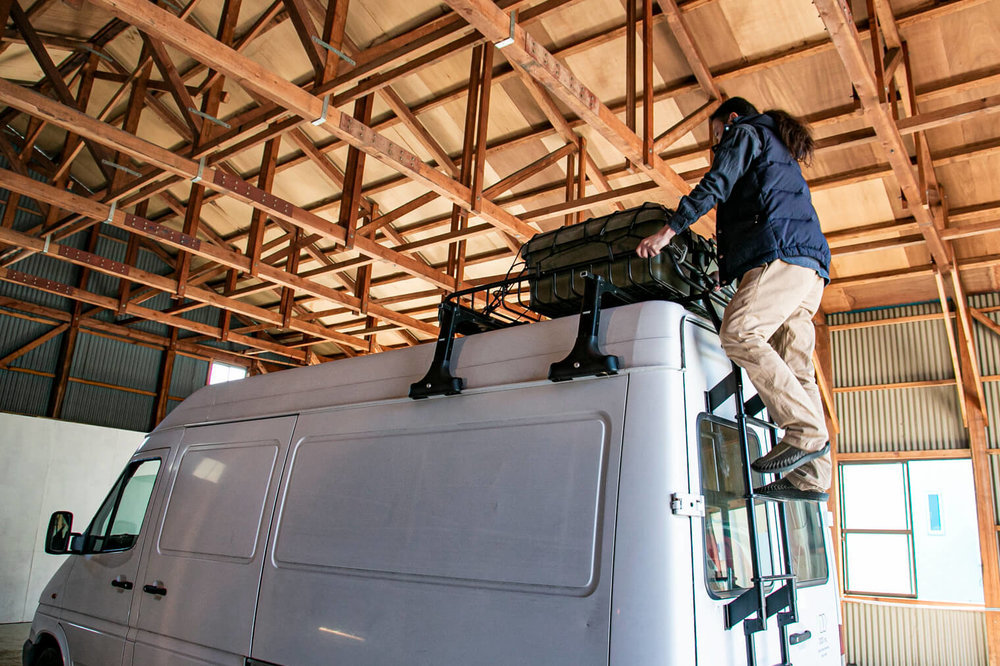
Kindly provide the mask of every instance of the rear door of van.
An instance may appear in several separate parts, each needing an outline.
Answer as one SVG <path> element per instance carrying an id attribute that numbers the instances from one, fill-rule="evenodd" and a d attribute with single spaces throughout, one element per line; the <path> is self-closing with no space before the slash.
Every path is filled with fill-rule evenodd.
<path id="1" fill-rule="evenodd" d="M 533 664 L 585 666 L 608 663 L 612 548 L 627 376 L 540 384 L 419 401 L 405 401 L 301 414 L 296 428 L 262 580 L 252 658 L 284 666 L 340 663 L 355 666 L 397 664 Z"/>
<path id="2" fill-rule="evenodd" d="M 169 486 L 163 498 L 143 570 L 136 586 L 139 613 L 131 635 L 132 663 L 138 666 L 185 666 L 197 664 L 222 664 L 243 665 L 249 652 L 260 575 L 278 481 L 295 422 L 295 416 L 186 428 L 168 478 Z"/>

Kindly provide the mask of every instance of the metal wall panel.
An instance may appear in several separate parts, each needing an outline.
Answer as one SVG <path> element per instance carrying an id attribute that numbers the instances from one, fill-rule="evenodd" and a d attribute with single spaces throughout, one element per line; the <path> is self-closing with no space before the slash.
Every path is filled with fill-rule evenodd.
<path id="1" fill-rule="evenodd" d="M 192 358 L 178 353 L 175 358 L 171 379 L 169 395 L 173 397 L 186 398 L 196 390 L 206 385 L 210 362 L 204 360 Z"/>
<path id="2" fill-rule="evenodd" d="M 959 410 L 957 389 L 953 386 L 929 387 L 835 393 L 835 402 L 841 429 L 837 442 L 839 451 L 849 453 L 954 449 L 967 448 L 967 439 Z"/>
<path id="3" fill-rule="evenodd" d="M 150 396 L 74 382 L 68 383 L 61 419 L 82 423 L 145 432 L 149 431 L 156 399 Z"/>
<path id="4" fill-rule="evenodd" d="M 972 610 L 952 610 L 900 604 L 896 605 L 849 600 L 844 600 L 844 619 L 847 663 L 862 666 L 974 666 L 988 663 L 984 612 Z"/>
<path id="5" fill-rule="evenodd" d="M 155 392 L 158 384 L 158 378 L 162 362 L 163 352 L 146 346 L 127 343 L 81 332 L 78 337 L 70 373 L 71 377 L 120 386 Z"/>
<path id="6" fill-rule="evenodd" d="M 0 411 L 10 412 L 34 416 L 43 416 L 46 414 L 53 378 L 8 370 L 0 370 Z"/>
<path id="7" fill-rule="evenodd" d="M 55 326 L 15 317 L 0 315 L 0 358 L 5 357 L 52 330 Z M 51 373 L 55 371 L 64 334 L 60 334 L 42 345 L 17 358 L 11 363 L 12 367 L 25 368 L 38 371 Z"/>
<path id="8" fill-rule="evenodd" d="M 847 387 L 954 378 L 954 372 L 944 320 L 930 320 L 872 326 L 861 328 L 835 331 L 831 333 L 834 385 L 838 387 Z"/>

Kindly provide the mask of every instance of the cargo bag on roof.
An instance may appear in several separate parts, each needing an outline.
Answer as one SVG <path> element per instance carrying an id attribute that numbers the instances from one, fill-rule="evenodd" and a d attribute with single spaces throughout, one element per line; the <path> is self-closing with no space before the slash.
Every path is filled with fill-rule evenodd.
<path id="1" fill-rule="evenodd" d="M 661 205 L 647 202 L 641 206 L 536 235 L 520 249 L 530 284 L 530 309 L 546 316 L 555 317 L 580 313 L 586 273 L 600 276 L 616 289 L 608 295 L 605 306 L 649 300 L 670 300 L 688 304 L 703 312 L 703 296 L 715 287 L 710 273 L 717 271 L 715 243 L 688 230 L 675 236 L 659 255 L 648 259 L 639 258 L 634 252 L 641 240 L 664 226 L 674 211 Z M 731 294 L 726 291 L 713 294 L 713 308 L 719 313 Z"/>

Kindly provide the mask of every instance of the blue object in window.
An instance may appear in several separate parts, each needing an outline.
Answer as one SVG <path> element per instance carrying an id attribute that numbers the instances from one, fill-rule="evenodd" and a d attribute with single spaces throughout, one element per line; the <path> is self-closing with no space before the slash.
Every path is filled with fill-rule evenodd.
<path id="1" fill-rule="evenodd" d="M 940 503 L 940 498 L 938 494 L 928 494 L 930 532 L 934 533 L 938 533 L 942 532 L 942 525 Z"/>

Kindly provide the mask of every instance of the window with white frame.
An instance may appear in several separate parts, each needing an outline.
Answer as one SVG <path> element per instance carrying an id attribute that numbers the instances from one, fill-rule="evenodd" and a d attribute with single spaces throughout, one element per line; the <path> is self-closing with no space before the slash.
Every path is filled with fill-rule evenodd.
<path id="1" fill-rule="evenodd" d="M 211 364 L 208 379 L 209 385 L 242 379 L 246 377 L 247 373 L 247 369 L 241 366 L 231 365 L 213 361 Z"/>
<path id="2" fill-rule="evenodd" d="M 840 467 L 842 546 L 845 590 L 850 594 L 904 597 L 942 602 L 983 603 L 983 587 L 971 463 L 968 459 L 951 460 L 916 460 L 886 463 L 844 463 Z"/>

